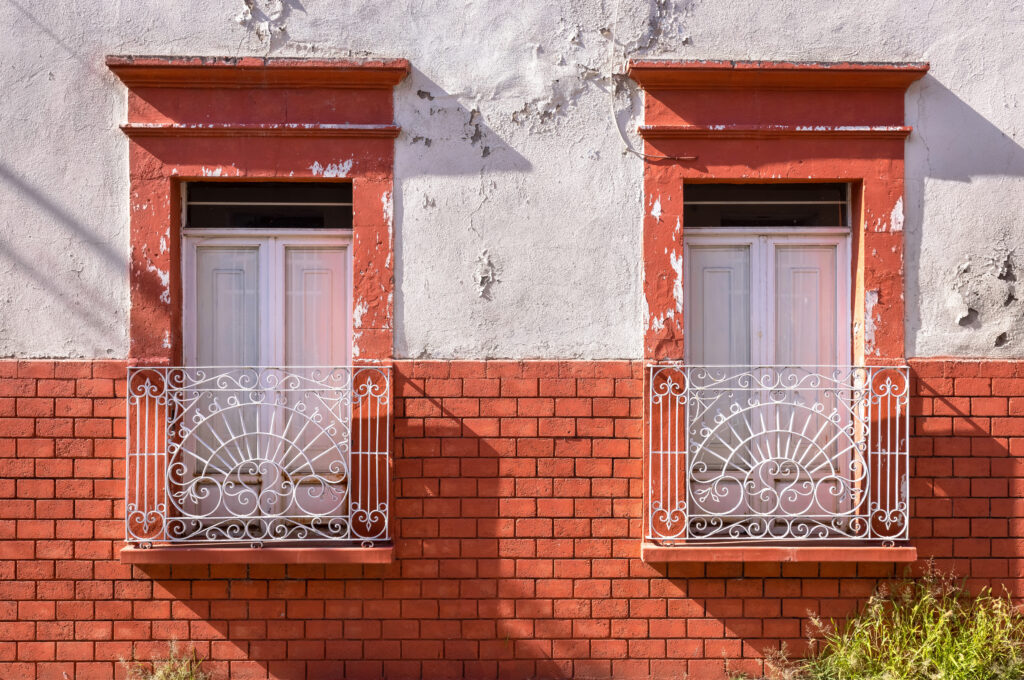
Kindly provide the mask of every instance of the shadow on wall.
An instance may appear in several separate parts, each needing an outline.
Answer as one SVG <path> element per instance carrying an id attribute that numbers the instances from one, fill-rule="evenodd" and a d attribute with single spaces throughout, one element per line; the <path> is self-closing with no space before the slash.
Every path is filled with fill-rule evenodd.
<path id="1" fill-rule="evenodd" d="M 439 177 L 479 176 L 502 174 L 528 174 L 532 169 L 532 164 L 488 126 L 479 108 L 467 108 L 459 99 L 460 94 L 447 92 L 414 66 L 409 75 L 395 90 L 395 118 L 403 130 L 396 141 L 395 158 L 395 183 L 393 193 L 395 228 L 395 310 L 405 309 L 403 283 L 405 279 L 403 227 L 405 220 L 407 201 L 410 210 L 429 216 L 435 215 L 452 197 L 421 192 L 414 197 L 405 195 L 405 179 L 428 176 Z M 408 347 L 402 315 L 395 314 L 395 347 Z M 450 185 L 437 181 L 435 191 L 444 192 Z"/>
<path id="2" fill-rule="evenodd" d="M 12 195 L 20 196 L 51 218 L 54 229 L 48 233 L 38 235 L 35 245 L 44 256 L 33 255 L 9 240 L 11 235 L 22 233 L 16 229 L 9 230 L 7 238 L 0 238 L 0 263 L 6 260 L 13 266 L 12 278 L 30 280 L 40 289 L 52 291 L 50 299 L 64 306 L 69 324 L 79 322 L 100 331 L 110 328 L 111 319 L 98 312 L 111 308 L 112 291 L 98 289 L 89 285 L 79 277 L 61 276 L 51 268 L 63 261 L 70 270 L 74 270 L 81 252 L 75 248 L 86 249 L 101 261 L 103 267 L 128 274 L 128 265 L 123 254 L 119 253 L 110 242 L 100 239 L 92 229 L 42 191 L 31 185 L 7 165 L 0 161 L 0 182 Z M 58 237 L 61 230 L 69 237 L 68 250 L 60 252 Z M 22 246 L 30 239 L 19 239 Z"/>
<path id="3" fill-rule="evenodd" d="M 917 355 L 917 336 L 922 326 L 920 303 L 922 288 L 920 277 L 922 241 L 925 231 L 945 228 L 944 224 L 924 224 L 924 183 L 929 179 L 968 183 L 979 177 L 1024 177 L 1024 148 L 1007 134 L 994 125 L 933 76 L 929 75 L 911 87 L 908 96 L 908 109 L 917 111 L 913 124 L 915 128 L 906 150 L 906 245 L 907 345 L 907 355 Z M 951 331 L 957 330 L 958 319 L 950 317 Z M 951 214 L 947 219 L 955 224 L 958 218 Z M 1007 216 L 1007 225 L 1018 218 Z M 1002 304 L 1002 299 L 993 303 Z"/>
<path id="4" fill-rule="evenodd" d="M 478 108 L 467 109 L 459 100 L 460 94 L 447 92 L 414 66 L 408 77 L 396 88 L 395 99 L 396 121 L 403 127 L 396 148 L 396 177 L 406 178 L 420 175 L 443 176 L 476 175 L 480 173 L 529 172 L 532 168 L 531 163 L 503 140 L 487 124 Z"/>

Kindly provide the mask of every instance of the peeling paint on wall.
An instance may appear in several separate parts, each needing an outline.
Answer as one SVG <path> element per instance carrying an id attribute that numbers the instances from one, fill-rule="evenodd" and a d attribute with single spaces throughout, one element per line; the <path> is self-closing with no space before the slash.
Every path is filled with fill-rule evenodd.
<path id="1" fill-rule="evenodd" d="M 878 326 L 878 321 L 876 317 L 875 308 L 879 301 L 879 290 L 869 290 L 865 291 L 864 304 L 864 351 L 866 356 L 873 356 L 877 354 L 876 341 L 876 334 Z"/>
<path id="2" fill-rule="evenodd" d="M 952 278 L 950 304 L 953 308 L 956 324 L 967 332 L 978 334 L 995 350 L 1014 346 L 1013 331 L 1024 325 L 1024 306 L 1018 298 L 1015 253 L 1013 249 L 1000 246 L 995 248 L 994 252 L 982 258 L 969 257 L 958 264 Z"/>
<path id="3" fill-rule="evenodd" d="M 678 314 L 682 314 L 684 305 L 683 280 L 683 256 L 675 251 L 670 254 L 670 264 L 675 276 L 673 283 L 673 296 L 676 304 L 675 311 Z"/>
<path id="4" fill-rule="evenodd" d="M 891 232 L 902 232 L 904 227 L 904 211 L 903 198 L 900 196 L 890 215 L 889 227 Z"/>
<path id="5" fill-rule="evenodd" d="M 497 277 L 497 270 L 495 265 L 488 250 L 484 249 L 477 256 L 473 277 L 477 290 L 478 296 L 488 300 L 492 299 L 491 294 L 491 289 L 494 284 L 500 280 Z"/>
<path id="6" fill-rule="evenodd" d="M 660 221 L 662 215 L 662 211 L 661 200 L 659 196 L 654 202 L 652 206 L 650 214 L 657 220 Z"/>
<path id="7" fill-rule="evenodd" d="M 60 3 L 22 3 L 7 17 L 16 57 L 0 79 L 6 88 L 0 114 L 6 126 L 0 181 L 0 242 L 24 247 L 23 262 L 0 258 L 0 356 L 127 356 L 129 213 L 157 208 L 125 200 L 127 143 L 115 126 L 125 121 L 125 92 L 100 65 L 104 53 L 355 58 L 409 57 L 414 72 L 394 93 L 397 125 L 395 206 L 396 354 L 437 358 L 639 358 L 646 326 L 664 325 L 674 273 L 666 260 L 666 294 L 647 311 L 642 289 L 640 224 L 655 200 L 642 192 L 642 161 L 624 154 L 616 123 L 634 141 L 643 97 L 622 73 L 626 58 L 932 61 L 932 71 L 907 96 L 907 187 L 903 200 L 872 218 L 908 235 L 908 335 L 917 354 L 1020 355 L 1022 310 L 1017 284 L 984 271 L 986 254 L 1023 241 L 1024 122 L 1018 107 L 1024 82 L 1018 76 L 1024 46 L 1006 26 L 1019 26 L 1019 11 L 1011 2 L 988 6 L 964 29 L 960 5 L 937 5 L 926 12 L 898 0 L 877 0 L 810 11 L 789 0 L 775 6 L 750 1 L 652 0 L 514 5 L 486 0 L 454 6 L 417 2 L 250 0 L 192 4 L 183 12 L 155 0 L 126 3 L 87 2 L 70 14 Z M 474 258 L 484 242 L 492 252 L 516 259 L 495 291 L 515 305 L 477 304 L 467 313 L 466 290 L 477 292 Z M 351 177 L 345 151 L 326 150 L 319 157 L 319 177 Z M 66 233 L 75 262 L 49 257 L 54 244 L 38 235 Z M 33 316 L 60 319 L 63 308 L 82 310 L 73 321 L 18 322 Z M 973 262 L 961 285 L 954 283 L 957 262 Z M 974 308 L 979 328 L 958 324 Z M 660 220 L 672 216 L 665 193 Z M 27 190 L 9 177 L 28 177 Z M 42 268 L 47 282 L 32 278 Z"/>
<path id="8" fill-rule="evenodd" d="M 287 19 L 293 7 L 303 8 L 296 0 L 242 0 L 240 9 L 232 18 L 234 22 L 244 27 L 255 35 L 260 42 L 269 42 L 273 47 L 287 39 Z"/>
<path id="9" fill-rule="evenodd" d="M 330 162 L 323 166 L 318 160 L 308 167 L 314 176 L 328 178 L 343 178 L 347 177 L 353 166 L 353 160 L 349 159 L 344 161 Z"/>

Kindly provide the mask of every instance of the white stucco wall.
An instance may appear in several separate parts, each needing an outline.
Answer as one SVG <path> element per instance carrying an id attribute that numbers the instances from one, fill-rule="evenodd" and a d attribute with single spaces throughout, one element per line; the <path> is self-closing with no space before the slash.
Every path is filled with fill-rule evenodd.
<path id="1" fill-rule="evenodd" d="M 1024 14 L 1020 0 L 920 2 L 905 0 L 823 3 L 819 1 L 597 0 L 570 2 L 311 0 L 187 2 L 81 0 L 75 3 L 0 0 L 6 39 L 0 42 L 0 308 L 0 357 L 119 357 L 127 354 L 127 144 L 116 125 L 124 120 L 124 89 L 102 64 L 105 54 L 407 57 L 415 71 L 396 91 L 396 117 L 404 131 L 396 142 L 396 355 L 444 358 L 505 357 L 640 357 L 644 314 L 641 289 L 641 162 L 625 152 L 614 123 L 633 130 L 640 111 L 635 88 L 610 74 L 624 71 L 624 57 L 892 61 L 930 61 L 932 73 L 908 93 L 907 119 L 917 129 L 908 143 L 906 196 L 908 355 L 1024 356 L 1024 277 L 1024 222 L 1023 78 Z M 480 296 L 479 275 L 493 272 L 495 279 Z"/>

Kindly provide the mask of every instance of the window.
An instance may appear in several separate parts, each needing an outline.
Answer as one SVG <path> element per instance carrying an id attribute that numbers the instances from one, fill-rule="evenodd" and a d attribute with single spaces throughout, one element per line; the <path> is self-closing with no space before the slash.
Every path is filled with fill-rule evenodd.
<path id="1" fill-rule="evenodd" d="M 152 384 L 159 385 L 170 429 L 166 530 L 172 541 L 242 541 L 258 544 L 269 541 L 367 539 L 366 531 L 382 531 L 382 517 L 362 502 L 380 494 L 381 433 L 358 430 L 366 421 L 366 406 L 380 397 L 364 391 L 379 386 L 380 369 L 360 370 L 351 366 L 351 228 L 336 226 L 351 224 L 351 186 L 324 184 L 193 183 L 184 187 L 186 224 L 182 232 L 183 334 L 185 366 L 164 371 Z M 144 369 L 139 376 L 155 376 L 159 369 Z M 362 533 L 353 525 L 362 520 Z"/>
<path id="2" fill-rule="evenodd" d="M 828 522 L 850 508 L 857 495 L 851 467 L 856 463 L 858 442 L 852 434 L 848 402 L 853 397 L 847 378 L 849 357 L 848 232 L 846 225 L 846 189 L 805 185 L 694 185 L 688 188 L 686 214 L 694 219 L 684 237 L 686 363 L 692 400 L 700 416 L 688 422 L 691 522 L 699 522 L 699 536 L 731 531 L 733 537 L 755 534 L 777 535 L 833 531 Z"/>
<path id="3" fill-rule="evenodd" d="M 895 561 L 914 560 L 914 548 L 895 545 L 909 537 L 908 378 L 903 346 L 903 149 L 910 129 L 902 124 L 905 89 L 928 70 L 925 64 L 807 64 L 784 62 L 649 62 L 631 62 L 630 74 L 644 89 L 644 291 L 648 317 L 643 354 L 648 361 L 645 442 L 646 511 L 642 556 L 646 561 L 835 559 Z"/>
<path id="4" fill-rule="evenodd" d="M 849 185 L 692 184 L 686 187 L 683 278 L 685 360 L 681 366 L 651 367 L 652 406 L 659 408 L 650 429 L 660 457 L 678 455 L 685 502 L 685 532 L 690 540 L 768 540 L 845 539 L 871 534 L 878 511 L 900 496 L 880 470 L 890 470 L 895 455 L 889 433 L 872 426 L 872 412 L 906 405 L 889 401 L 886 388 L 879 389 L 879 376 L 891 374 L 905 387 L 906 379 L 898 370 L 851 367 Z"/>
<path id="5" fill-rule="evenodd" d="M 835 366 L 849 363 L 850 349 L 849 301 L 849 235 L 845 186 L 819 188 L 813 185 L 692 185 L 687 188 L 686 209 L 684 307 L 687 364 L 815 366 Z"/>
<path id="6" fill-rule="evenodd" d="M 351 184 L 225 183 L 194 183 L 186 186 L 186 226 L 183 232 L 184 353 L 186 366 L 348 366 L 351 362 L 351 213 Z"/>
<path id="7" fill-rule="evenodd" d="M 127 87 L 130 191 L 131 201 L 131 355 L 135 365 L 128 370 L 125 525 L 127 545 L 120 555 L 125 562 L 388 562 L 393 554 L 389 524 L 390 363 L 393 349 L 393 191 L 395 122 L 393 89 L 411 70 L 406 60 L 255 59 L 113 56 L 106 63 Z"/>

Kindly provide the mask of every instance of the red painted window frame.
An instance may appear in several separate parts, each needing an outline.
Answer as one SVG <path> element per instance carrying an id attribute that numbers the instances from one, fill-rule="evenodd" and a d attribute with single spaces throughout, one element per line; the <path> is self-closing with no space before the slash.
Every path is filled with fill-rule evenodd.
<path id="1" fill-rule="evenodd" d="M 353 313 L 353 362 L 360 364 L 389 364 L 393 359 L 394 238 L 393 232 L 394 140 L 401 130 L 394 122 L 393 89 L 411 70 L 405 59 L 370 61 L 251 58 L 194 58 L 109 56 L 105 64 L 128 88 L 127 124 L 120 126 L 128 138 L 130 193 L 130 365 L 180 365 L 182 358 L 181 186 L 188 181 L 292 180 L 349 181 L 353 184 Z M 365 548 L 270 547 L 257 550 L 215 546 L 176 547 L 121 550 L 121 561 L 133 563 L 222 563 L 391 562 L 392 546 Z"/>
<path id="2" fill-rule="evenodd" d="M 392 360 L 393 336 L 394 253 L 392 216 L 394 173 L 394 139 L 400 131 L 393 117 L 393 89 L 410 71 L 405 59 L 378 61 L 134 57 L 108 56 L 106 65 L 128 87 L 128 122 L 121 127 L 129 138 L 130 218 L 130 359 L 135 363 L 153 365 L 181 363 L 181 184 L 186 181 L 343 179 L 353 183 L 354 220 L 353 224 L 354 304 L 362 313 L 354 315 L 353 358 L 360 363 Z"/>
<path id="3" fill-rule="evenodd" d="M 640 61 L 630 63 L 629 74 L 645 91 L 644 122 L 639 131 L 645 142 L 643 251 L 644 255 L 644 294 L 648 309 L 643 356 L 648 360 L 683 358 L 683 315 L 673 291 L 676 283 L 669 258 L 682 254 L 684 184 L 700 182 L 848 182 L 853 184 L 853 347 L 854 362 L 905 361 L 903 248 L 904 142 L 912 129 L 904 124 L 904 97 L 907 87 L 927 73 L 928 64 L 890 64 L 688 61 Z M 884 328 L 873 340 L 863 329 Z M 877 295 L 877 302 L 865 304 L 866 294 Z M 663 326 L 649 322 L 657 318 L 665 319 Z"/>
<path id="4" fill-rule="evenodd" d="M 904 323 L 904 145 L 912 129 L 904 124 L 904 101 L 907 88 L 927 73 L 928 63 L 881 64 L 706 61 L 632 61 L 628 73 L 644 90 L 644 121 L 638 130 L 644 141 L 643 291 L 647 308 L 644 333 L 644 359 L 650 361 L 684 359 L 684 315 L 681 276 L 670 263 L 683 254 L 685 184 L 727 182 L 843 182 L 852 185 L 851 334 L 852 359 L 855 364 L 905 364 Z M 709 546 L 666 547 L 644 544 L 640 553 L 648 562 L 728 560 L 819 561 L 835 558 L 828 551 L 752 545 L 725 551 Z M 910 561 L 917 558 L 914 547 L 848 547 L 843 558 L 859 561 Z"/>

